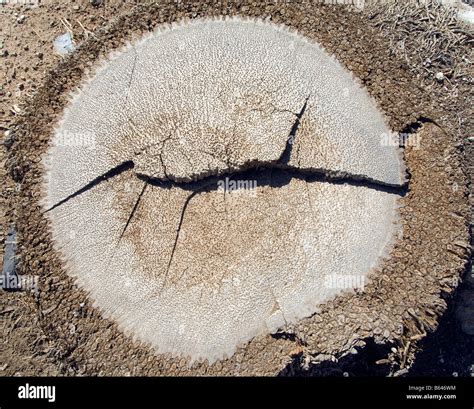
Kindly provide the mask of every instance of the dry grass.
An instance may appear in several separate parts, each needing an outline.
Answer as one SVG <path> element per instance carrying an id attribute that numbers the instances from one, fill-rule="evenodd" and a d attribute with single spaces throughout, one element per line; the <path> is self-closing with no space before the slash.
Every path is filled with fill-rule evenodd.
<path id="1" fill-rule="evenodd" d="M 469 77 L 473 74 L 470 70 L 473 38 L 473 30 L 467 25 L 457 19 L 455 9 L 443 6 L 435 0 L 417 1 L 376 0 L 365 9 L 370 19 L 374 20 L 375 25 L 385 32 L 391 43 L 392 49 L 404 57 L 411 69 L 422 67 L 434 78 L 437 73 L 441 72 L 448 81 L 463 77 Z M 416 53 L 407 52 L 416 49 Z"/>

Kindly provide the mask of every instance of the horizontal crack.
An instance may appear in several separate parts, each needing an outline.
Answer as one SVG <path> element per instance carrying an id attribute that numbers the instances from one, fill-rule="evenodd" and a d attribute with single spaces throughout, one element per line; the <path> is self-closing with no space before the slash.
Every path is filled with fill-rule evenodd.
<path id="1" fill-rule="evenodd" d="M 223 172 L 217 175 L 210 175 L 196 181 L 184 182 L 151 177 L 143 174 L 134 173 L 137 178 L 148 184 L 165 189 L 178 188 L 191 191 L 213 186 L 217 189 L 217 182 L 223 178 L 236 179 L 254 179 L 258 173 L 266 170 L 281 171 L 293 178 L 304 180 L 308 182 L 316 181 L 337 184 L 347 184 L 355 186 L 360 186 L 385 192 L 404 196 L 408 190 L 407 183 L 403 185 L 393 185 L 371 179 L 363 175 L 356 175 L 344 172 L 334 171 L 329 171 L 322 169 L 304 169 L 284 164 L 272 162 L 273 163 L 255 163 L 254 167 L 236 171 L 228 172 Z M 133 161 L 126 161 L 102 175 L 94 179 L 82 188 L 53 205 L 44 212 L 48 212 L 96 186 L 100 183 L 135 167 Z M 269 185 L 276 187 L 277 185 L 266 183 Z"/>
<path id="2" fill-rule="evenodd" d="M 169 189 L 174 187 L 192 191 L 204 187 L 212 188 L 208 190 L 217 190 L 217 182 L 225 178 L 232 180 L 247 180 L 259 178 L 266 171 L 279 171 L 290 179 L 285 184 L 292 178 L 303 180 L 310 182 L 322 182 L 334 184 L 347 184 L 355 186 L 359 186 L 404 196 L 408 189 L 407 184 L 403 185 L 392 185 L 381 182 L 362 176 L 341 172 L 332 172 L 319 169 L 303 169 L 284 164 L 273 163 L 269 164 L 264 163 L 248 169 L 230 172 L 224 172 L 218 175 L 211 175 L 197 181 L 187 182 L 177 182 L 169 180 L 165 181 L 161 179 L 149 177 L 142 175 L 136 175 L 139 179 L 158 187 Z M 274 187 L 283 186 L 269 182 L 260 184 L 261 186 L 268 185 Z"/>
<path id="3" fill-rule="evenodd" d="M 407 186 L 388 186 L 351 175 L 333 173 L 332 175 L 322 171 L 306 171 L 283 164 L 272 164 L 270 165 L 224 174 L 230 180 L 252 180 L 256 182 L 254 186 L 269 186 L 277 188 L 287 185 L 293 179 L 303 180 L 305 183 L 320 182 L 335 184 L 345 184 L 363 187 L 394 194 L 404 196 L 408 190 Z M 163 287 L 166 281 L 174 259 L 181 232 L 182 227 L 187 209 L 191 200 L 201 193 L 218 190 L 219 186 L 218 182 L 222 180 L 222 176 L 211 176 L 198 181 L 184 183 L 167 180 L 156 179 L 135 173 L 136 177 L 145 183 L 131 211 L 124 228 L 121 233 L 118 243 L 120 242 L 131 222 L 148 185 L 159 187 L 165 189 L 177 188 L 191 191 L 182 207 L 172 249 L 164 275 Z M 101 183 L 125 171 L 133 168 L 133 162 L 127 161 L 96 178 L 81 189 L 62 200 L 47 210 L 49 211 Z"/>

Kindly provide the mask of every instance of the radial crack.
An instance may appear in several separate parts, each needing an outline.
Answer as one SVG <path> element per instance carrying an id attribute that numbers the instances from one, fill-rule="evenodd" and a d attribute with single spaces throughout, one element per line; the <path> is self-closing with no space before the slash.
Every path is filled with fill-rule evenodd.
<path id="1" fill-rule="evenodd" d="M 137 209 L 139 204 L 148 184 L 144 182 L 144 185 L 134 205 L 126 223 L 119 238 L 119 242 L 120 242 L 126 231 Z"/>
<path id="2" fill-rule="evenodd" d="M 286 144 L 285 148 L 277 162 L 281 164 L 287 164 L 289 161 L 291 155 L 292 149 L 298 129 L 307 106 L 310 96 L 309 94 L 306 99 L 300 112 L 296 114 L 296 119 L 290 131 Z"/>
<path id="3" fill-rule="evenodd" d="M 288 323 L 285 316 L 283 311 L 277 298 L 272 288 L 269 285 L 269 290 L 273 298 L 274 304 L 274 308 L 276 307 L 277 310 L 280 311 L 280 312 L 285 323 L 285 325 L 288 325 Z"/>
<path id="4" fill-rule="evenodd" d="M 127 87 L 127 91 L 124 103 L 124 106 L 125 108 L 128 103 L 129 98 L 130 94 L 130 91 L 133 79 L 135 72 L 138 56 L 136 49 L 133 46 L 134 56 L 134 60 L 133 60 L 131 73 L 129 78 Z"/>
<path id="5" fill-rule="evenodd" d="M 178 225 L 176 230 L 176 234 L 172 250 L 167 266 L 163 283 L 163 287 L 164 286 L 172 264 L 179 239 L 184 218 L 187 208 L 191 200 L 198 194 L 204 190 L 212 184 L 210 183 L 201 186 L 197 189 L 191 192 L 186 199 L 183 205 Z"/>
<path id="6" fill-rule="evenodd" d="M 45 210 L 45 212 L 48 212 L 63 204 L 67 202 L 73 198 L 91 189 L 99 184 L 116 176 L 128 170 L 133 169 L 134 165 L 133 161 L 125 161 L 111 169 L 105 173 L 95 178 L 80 189 L 61 200 L 52 206 Z"/>

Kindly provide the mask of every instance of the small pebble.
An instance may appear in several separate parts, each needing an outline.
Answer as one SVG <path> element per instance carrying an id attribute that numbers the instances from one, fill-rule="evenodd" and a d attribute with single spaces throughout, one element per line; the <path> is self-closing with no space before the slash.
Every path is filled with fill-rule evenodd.
<path id="1" fill-rule="evenodd" d="M 25 20 L 26 19 L 25 15 L 21 15 L 17 17 L 16 21 L 18 24 L 22 24 Z"/>
<path id="2" fill-rule="evenodd" d="M 437 81 L 441 82 L 443 81 L 445 77 L 443 73 L 441 72 L 437 72 L 439 73 L 436 73 L 435 77 Z"/>

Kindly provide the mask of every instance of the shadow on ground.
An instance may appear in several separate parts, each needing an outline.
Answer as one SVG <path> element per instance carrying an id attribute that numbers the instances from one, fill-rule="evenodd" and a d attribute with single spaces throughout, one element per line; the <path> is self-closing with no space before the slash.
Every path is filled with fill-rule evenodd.
<path id="1" fill-rule="evenodd" d="M 455 316 L 456 300 L 455 298 L 441 320 L 437 330 L 429 335 L 420 343 L 416 359 L 406 376 L 450 377 L 454 376 L 467 377 L 474 376 L 474 336 L 466 335 L 462 330 L 460 324 Z M 302 354 L 298 355 L 278 374 L 281 376 L 388 376 L 392 370 L 390 363 L 379 364 L 375 362 L 386 359 L 392 345 L 385 346 L 376 344 L 371 338 L 364 340 L 366 344 L 363 348 L 357 348 L 357 354 L 350 354 L 340 359 L 336 362 L 325 362 L 304 368 Z"/>
<path id="2" fill-rule="evenodd" d="M 441 320 L 438 329 L 433 333 L 427 336 L 425 340 L 420 344 L 421 349 L 414 364 L 409 372 L 409 376 L 461 376 L 465 377 L 474 376 L 474 336 L 466 335 L 461 329 L 461 327 L 455 316 L 455 303 L 451 303 L 451 306 Z"/>
<path id="3" fill-rule="evenodd" d="M 366 346 L 356 348 L 358 354 L 349 354 L 339 359 L 338 362 L 325 361 L 319 364 L 311 365 L 306 369 L 302 365 L 303 356 L 301 354 L 293 358 L 292 362 L 287 365 L 277 376 L 347 376 L 351 377 L 356 376 L 387 376 L 390 372 L 390 364 L 376 364 L 376 362 L 386 358 L 390 351 L 391 345 L 378 345 L 370 338 L 364 339 Z"/>

